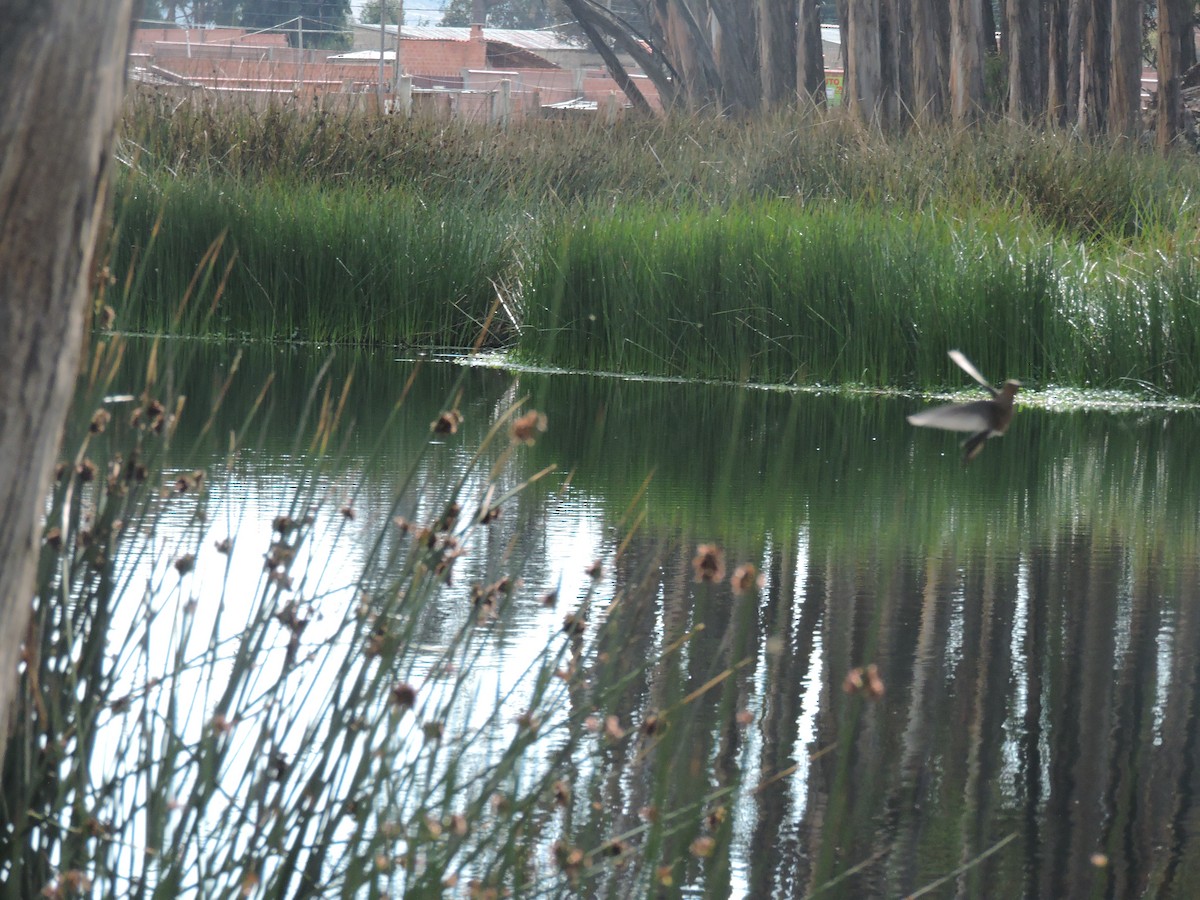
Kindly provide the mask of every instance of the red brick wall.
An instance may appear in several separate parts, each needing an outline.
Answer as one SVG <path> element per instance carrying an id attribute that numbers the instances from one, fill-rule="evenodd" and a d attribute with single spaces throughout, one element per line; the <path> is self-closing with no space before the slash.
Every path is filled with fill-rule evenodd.
<path id="1" fill-rule="evenodd" d="M 486 43 L 479 41 L 444 41 L 403 39 L 401 43 L 401 65 L 405 72 L 416 74 L 443 75 L 459 75 L 462 69 L 480 69 L 486 67 Z"/>

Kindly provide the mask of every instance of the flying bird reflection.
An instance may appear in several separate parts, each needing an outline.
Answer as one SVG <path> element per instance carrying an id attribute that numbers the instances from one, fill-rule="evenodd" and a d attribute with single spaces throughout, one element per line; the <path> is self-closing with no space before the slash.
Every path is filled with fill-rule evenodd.
<path id="1" fill-rule="evenodd" d="M 992 395 L 990 399 L 941 406 L 929 409 L 907 416 L 907 420 L 911 425 L 960 432 L 970 432 L 971 436 L 963 442 L 963 463 L 968 463 L 981 452 L 987 439 L 1003 435 L 1012 420 L 1014 398 L 1021 385 L 1019 381 L 1008 379 L 998 390 L 990 385 L 968 359 L 959 350 L 951 350 L 948 356 Z"/>

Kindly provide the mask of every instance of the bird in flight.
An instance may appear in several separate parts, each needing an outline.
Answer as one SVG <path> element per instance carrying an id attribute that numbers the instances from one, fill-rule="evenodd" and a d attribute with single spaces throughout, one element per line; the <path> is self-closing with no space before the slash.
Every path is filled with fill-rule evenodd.
<path id="1" fill-rule="evenodd" d="M 981 452 L 987 439 L 1003 435 L 1012 419 L 1014 398 L 1021 385 L 1019 381 L 1008 379 L 999 390 L 990 385 L 968 359 L 959 350 L 950 350 L 949 357 L 992 395 L 990 399 L 948 405 L 932 408 L 907 416 L 907 421 L 914 426 L 936 428 L 949 431 L 970 432 L 971 436 L 963 442 L 963 463 L 968 463 Z"/>

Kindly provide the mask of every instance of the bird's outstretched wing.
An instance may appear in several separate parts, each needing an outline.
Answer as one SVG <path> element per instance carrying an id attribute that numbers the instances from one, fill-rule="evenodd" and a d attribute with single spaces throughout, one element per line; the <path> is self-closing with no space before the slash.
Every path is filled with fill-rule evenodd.
<path id="1" fill-rule="evenodd" d="M 911 425 L 960 432 L 989 433 L 994 425 L 994 410 L 990 401 L 981 400 L 962 404 L 952 404 L 928 409 L 906 416 L 907 420 Z"/>
<path id="2" fill-rule="evenodd" d="M 965 372 L 975 380 L 982 386 L 993 396 L 997 396 L 997 391 L 982 375 L 960 350 L 951 350 L 948 354 L 953 361 Z"/>

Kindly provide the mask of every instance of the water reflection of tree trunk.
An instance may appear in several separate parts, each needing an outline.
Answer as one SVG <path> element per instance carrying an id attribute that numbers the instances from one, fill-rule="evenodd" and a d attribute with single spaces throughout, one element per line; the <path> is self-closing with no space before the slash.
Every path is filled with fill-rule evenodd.
<path id="1" fill-rule="evenodd" d="M 626 674 L 644 670 L 646 663 L 660 655 L 659 628 L 655 620 L 658 582 L 665 581 L 667 597 L 680 590 L 678 577 L 663 578 L 660 543 L 634 538 L 615 564 L 614 579 L 619 588 L 616 600 L 604 613 L 609 618 L 597 651 L 597 661 L 591 679 L 577 679 L 581 683 L 593 685 L 598 694 L 588 690 L 573 694 L 573 702 L 584 705 L 576 713 L 596 713 L 600 722 L 612 715 L 626 729 L 650 709 L 661 708 L 661 675 L 657 668 L 620 684 Z M 605 746 L 596 777 L 589 783 L 586 804 L 576 804 L 576 811 L 582 812 L 579 831 L 567 836 L 573 844 L 590 851 L 639 824 L 638 811 L 652 804 L 653 785 L 646 758 L 638 756 L 639 746 L 626 741 L 602 737 Z M 592 620 L 600 618 L 600 608 L 592 609 Z"/>
<path id="2" fill-rule="evenodd" d="M 807 787 L 806 815 L 801 831 L 808 871 L 800 874 L 806 886 L 805 893 L 810 893 L 832 877 L 838 851 L 838 835 L 831 830 L 844 827 L 842 813 L 845 807 L 845 797 L 835 794 L 840 758 L 850 751 L 849 745 L 838 747 L 840 723 L 836 711 L 844 705 L 834 702 L 834 684 L 848 669 L 851 656 L 854 592 L 842 588 L 834 559 L 834 550 L 828 550 L 821 569 L 825 579 L 822 601 L 820 641 L 825 668 L 822 674 L 814 751 L 822 754 L 811 767 Z"/>
<path id="3" fill-rule="evenodd" d="M 1155 761 L 1151 797 L 1156 845 L 1159 851 L 1145 896 L 1187 897 L 1197 875 L 1195 840 L 1197 808 L 1193 799 L 1199 789 L 1197 761 L 1200 757 L 1200 677 L 1200 612 L 1196 605 L 1200 592 L 1200 579 L 1193 562 L 1177 582 L 1177 617 L 1171 646 L 1168 694 L 1164 705 L 1161 742 Z"/>
<path id="4" fill-rule="evenodd" d="M 1055 673 L 1050 684 L 1061 686 L 1051 700 L 1050 760 L 1045 842 L 1048 849 L 1043 858 L 1043 896 L 1065 896 L 1082 890 L 1098 876 L 1090 859 L 1099 848 L 1104 811 L 1101 799 L 1111 749 L 1110 745 L 1115 608 L 1118 581 L 1113 553 L 1098 550 L 1086 536 L 1069 536 L 1056 566 L 1064 582 L 1055 594 L 1062 606 L 1062 653 L 1050 653 Z"/>
<path id="5" fill-rule="evenodd" d="M 1113 756 L 1107 800 L 1106 828 L 1103 842 L 1110 859 L 1112 887 L 1115 896 L 1141 896 L 1145 890 L 1147 873 L 1153 858 L 1153 815 L 1148 806 L 1149 794 L 1145 789 L 1145 778 L 1152 770 L 1154 716 L 1153 712 L 1157 687 L 1157 637 L 1161 622 L 1160 593 L 1157 575 L 1163 563 L 1160 547 L 1147 554 L 1136 548 L 1130 550 L 1130 582 L 1129 643 L 1119 662 L 1116 681 L 1113 740 Z"/>
<path id="6" fill-rule="evenodd" d="M 881 588 L 880 561 L 869 553 L 847 554 L 839 560 L 832 550 L 826 562 L 826 585 L 822 642 L 826 662 L 817 730 L 817 752 L 823 753 L 810 772 L 806 839 L 812 868 L 807 883 L 812 891 L 856 866 L 860 872 L 845 884 L 853 890 L 872 892 L 872 882 L 881 876 L 871 861 L 880 856 L 875 832 L 878 803 L 887 769 L 881 764 L 886 734 L 880 705 L 867 700 L 861 691 L 853 696 L 842 696 L 842 681 L 850 670 L 875 660 L 888 602 L 883 599 L 889 588 Z"/>
<path id="7" fill-rule="evenodd" d="M 901 738 L 898 778 L 887 800 L 885 832 L 890 841 L 883 892 L 888 896 L 898 896 L 908 893 L 916 886 L 918 843 L 926 818 L 920 811 L 927 806 L 929 781 L 927 771 L 936 732 L 937 697 L 942 693 L 940 679 L 946 651 L 948 605 L 944 599 L 943 578 L 951 563 L 939 553 L 926 559 L 917 640 L 912 662 L 913 677 L 909 693 L 909 703 L 905 728 Z"/>
<path id="8" fill-rule="evenodd" d="M 966 865 L 1004 836 L 997 832 L 993 814 L 999 792 L 997 783 L 1004 744 L 1004 724 L 1007 717 L 1011 666 L 1011 636 L 1016 594 L 1013 566 L 1002 569 L 990 549 L 985 558 L 981 584 L 976 589 L 969 578 L 964 605 L 964 647 L 961 685 L 964 698 L 969 696 L 967 761 L 961 838 L 961 864 Z M 994 860 L 980 865 L 970 865 L 958 880 L 958 896 L 985 896 Z"/>
<path id="9" fill-rule="evenodd" d="M 742 779 L 742 766 L 739 759 L 744 743 L 744 730 L 736 722 L 739 711 L 747 709 L 756 678 L 756 666 L 762 639 L 758 626 L 760 619 L 757 592 L 731 597 L 727 585 L 722 585 L 715 593 L 716 602 L 727 610 L 729 618 L 724 622 L 713 622 L 722 629 L 719 651 L 712 657 L 708 678 L 716 677 L 728 670 L 732 674 L 719 686 L 720 700 L 713 705 L 701 701 L 694 717 L 714 706 L 715 722 L 704 722 L 700 727 L 717 737 L 711 778 L 716 789 L 739 789 Z M 709 820 L 710 829 L 717 842 L 717 851 L 710 863 L 706 875 L 706 886 L 710 895 L 723 896 L 730 891 L 733 814 Z M 728 809 L 733 792 L 718 802 L 719 807 Z"/>
<path id="10" fill-rule="evenodd" d="M 1053 566 L 1049 555 L 1036 547 L 1030 550 L 1027 607 L 1023 646 L 1025 677 L 1025 712 L 1018 749 L 1019 787 L 1021 798 L 1025 860 L 1024 873 L 1024 896 L 1037 897 L 1044 850 L 1042 840 L 1042 805 L 1044 798 L 1042 745 L 1043 741 L 1044 667 L 1048 655 L 1047 644 L 1051 631 L 1049 612 L 1051 592 L 1049 584 Z"/>
<path id="11" fill-rule="evenodd" d="M 797 562 L 795 547 L 786 541 L 772 549 L 769 574 L 769 590 L 762 618 L 767 624 L 767 646 L 761 721 L 758 726 L 762 735 L 759 764 L 762 779 L 768 780 L 799 762 L 799 755 L 808 749 L 796 747 L 801 699 L 813 659 L 813 647 L 820 605 L 796 594 Z M 795 779 L 782 777 L 756 793 L 757 807 L 749 857 L 749 894 L 756 897 L 793 896 L 799 892 L 793 877 L 797 863 L 798 845 L 793 823 L 785 821 L 794 799 L 788 787 Z"/>

